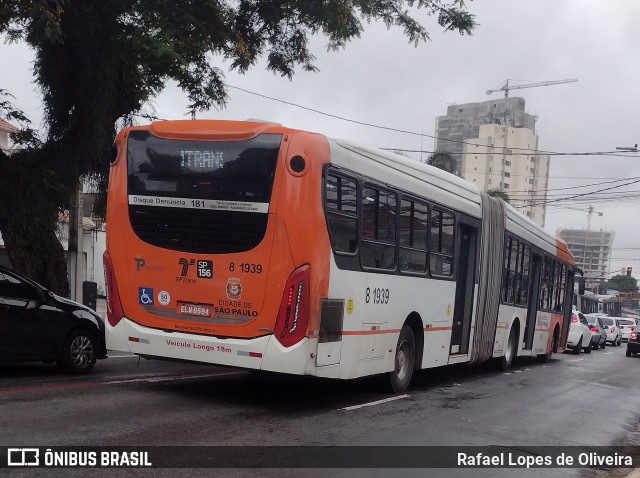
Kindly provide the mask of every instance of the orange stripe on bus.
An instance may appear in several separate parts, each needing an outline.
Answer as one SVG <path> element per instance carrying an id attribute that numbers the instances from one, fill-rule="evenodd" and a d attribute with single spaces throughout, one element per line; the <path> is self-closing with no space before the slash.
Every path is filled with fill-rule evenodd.
<path id="1" fill-rule="evenodd" d="M 400 332 L 400 329 L 394 329 L 382 330 L 377 329 L 373 330 L 352 331 L 332 332 L 327 333 L 331 335 L 340 334 L 344 336 L 371 335 L 383 334 L 398 333 Z M 435 331 L 450 330 L 453 328 L 450 326 L 444 326 L 440 327 L 425 327 L 423 330 L 426 332 Z M 309 338 L 318 338 L 320 334 L 310 334 L 306 336 Z"/>
<path id="2" fill-rule="evenodd" d="M 344 331 L 343 330 L 342 335 L 371 335 L 380 334 L 399 333 L 401 329 L 390 329 L 388 330 L 375 330 L 353 331 Z"/>

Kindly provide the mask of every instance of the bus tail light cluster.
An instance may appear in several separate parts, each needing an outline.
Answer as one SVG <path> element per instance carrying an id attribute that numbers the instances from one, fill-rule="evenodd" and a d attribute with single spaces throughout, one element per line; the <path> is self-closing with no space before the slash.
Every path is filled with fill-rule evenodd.
<path id="1" fill-rule="evenodd" d="M 105 277 L 107 312 L 107 319 L 111 326 L 116 326 L 124 316 L 123 310 L 118 291 L 113 268 L 113 264 L 108 251 L 105 251 L 103 255 L 103 261 Z"/>
<path id="2" fill-rule="evenodd" d="M 283 346 L 288 347 L 297 343 L 305 336 L 308 324 L 309 306 L 310 269 L 308 265 L 304 265 L 294 271 L 290 276 L 286 284 L 274 330 L 275 337 Z"/>

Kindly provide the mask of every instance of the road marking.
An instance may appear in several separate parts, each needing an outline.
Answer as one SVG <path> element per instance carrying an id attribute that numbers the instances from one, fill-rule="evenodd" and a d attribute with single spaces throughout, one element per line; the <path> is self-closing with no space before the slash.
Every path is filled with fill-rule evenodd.
<path id="1" fill-rule="evenodd" d="M 337 409 L 338 410 L 342 410 L 349 411 L 359 409 L 365 407 L 373 406 L 388 402 L 389 402 L 401 399 L 407 398 L 411 395 L 406 394 L 392 397 L 372 402 L 356 405 L 346 407 Z"/>
<path id="2" fill-rule="evenodd" d="M 606 355 L 611 354 L 614 352 L 606 352 L 603 354 L 608 354 Z"/>
<path id="3" fill-rule="evenodd" d="M 183 380 L 215 377 L 220 376 L 241 375 L 245 372 L 237 372 L 212 373 L 200 374 L 192 374 L 176 376 L 152 377 L 145 377 L 129 379 L 96 381 L 94 382 L 72 383 L 40 386 L 38 387 L 23 387 L 11 389 L 0 390 L 0 396 L 16 393 L 27 393 L 43 391 L 48 391 L 68 389 L 90 387 L 102 385 L 107 385 L 131 383 L 142 382 L 152 383 L 178 381 Z"/>
<path id="4" fill-rule="evenodd" d="M 570 360 L 570 362 L 576 362 L 584 360 L 585 359 L 580 358 L 578 359 Z"/>
<path id="5" fill-rule="evenodd" d="M 514 373 L 519 373 L 528 371 L 532 370 L 530 368 L 526 368 L 524 369 L 514 370 L 510 372 L 506 372 L 503 374 L 507 375 L 510 375 Z"/>
<path id="6" fill-rule="evenodd" d="M 131 355 L 110 355 L 109 354 L 108 359 L 123 358 L 127 358 L 136 357 L 138 356 L 134 354 L 130 354 Z"/>

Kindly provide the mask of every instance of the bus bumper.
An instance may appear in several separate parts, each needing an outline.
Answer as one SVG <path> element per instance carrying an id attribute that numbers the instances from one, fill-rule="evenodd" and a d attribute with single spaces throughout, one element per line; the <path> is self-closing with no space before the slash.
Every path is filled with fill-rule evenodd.
<path id="1" fill-rule="evenodd" d="M 304 375 L 308 356 L 308 338 L 304 339 L 296 345 L 285 348 L 271 335 L 250 339 L 219 338 L 210 336 L 189 334 L 180 332 L 171 332 L 145 327 L 125 318 L 115 328 L 107 324 L 107 346 L 109 350 L 117 350 L 147 356 L 155 356 L 159 357 L 250 369 L 273 371 L 292 374 Z"/>

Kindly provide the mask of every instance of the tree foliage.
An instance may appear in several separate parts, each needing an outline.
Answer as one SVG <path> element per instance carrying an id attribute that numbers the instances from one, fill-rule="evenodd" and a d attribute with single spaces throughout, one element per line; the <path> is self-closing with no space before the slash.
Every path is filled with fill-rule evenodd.
<path id="1" fill-rule="evenodd" d="M 492 188 L 494 189 L 489 189 L 486 191 L 489 196 L 496 197 L 502 199 L 505 203 L 509 203 L 510 199 L 508 194 L 504 189 L 500 188 Z"/>
<path id="2" fill-rule="evenodd" d="M 634 292 L 638 290 L 638 286 L 637 281 L 634 277 L 630 276 L 622 275 L 615 275 L 608 280 L 604 285 L 604 288 L 616 290 L 620 292 Z"/>
<path id="3" fill-rule="evenodd" d="M 322 34 L 328 39 L 328 49 L 342 48 L 352 39 L 360 36 L 366 21 L 381 20 L 389 27 L 401 27 L 409 42 L 416 44 L 429 38 L 428 32 L 416 17 L 422 12 L 433 17 L 444 30 L 470 34 L 476 25 L 463 0 L 171 0 L 14 0 L 0 3 L 0 31 L 11 41 L 25 41 L 35 52 L 33 73 L 43 98 L 46 134 L 39 144 L 32 143 L 12 159 L 1 153 L 0 200 L 26 204 L 27 194 L 35 189 L 42 198 L 32 204 L 29 214 L 39 217 L 46 214 L 47 229 L 56 220 L 58 211 L 81 177 L 91 176 L 104 188 L 108 167 L 108 154 L 118 122 L 127 122 L 149 100 L 161 91 L 168 80 L 175 80 L 188 95 L 191 112 L 224 106 L 226 94 L 222 71 L 218 65 L 227 60 L 230 67 L 244 73 L 261 58 L 265 58 L 269 70 L 291 79 L 296 67 L 315 72 L 314 57 L 308 48 L 310 35 Z M 0 227 L 11 259 L 17 269 L 48 284 L 58 291 L 63 291 L 51 278 L 46 254 L 61 254 L 46 231 L 30 233 L 15 225 L 18 215 L 1 208 Z M 35 248 L 29 257 L 15 251 L 16 247 Z M 26 178 L 18 169 L 32 168 Z M 410 14 L 406 7 L 415 7 Z"/>
<path id="4" fill-rule="evenodd" d="M 455 158 L 450 154 L 446 152 L 435 152 L 428 157 L 426 163 L 430 165 L 448 172 L 454 174 L 457 169 L 457 163 Z"/>

